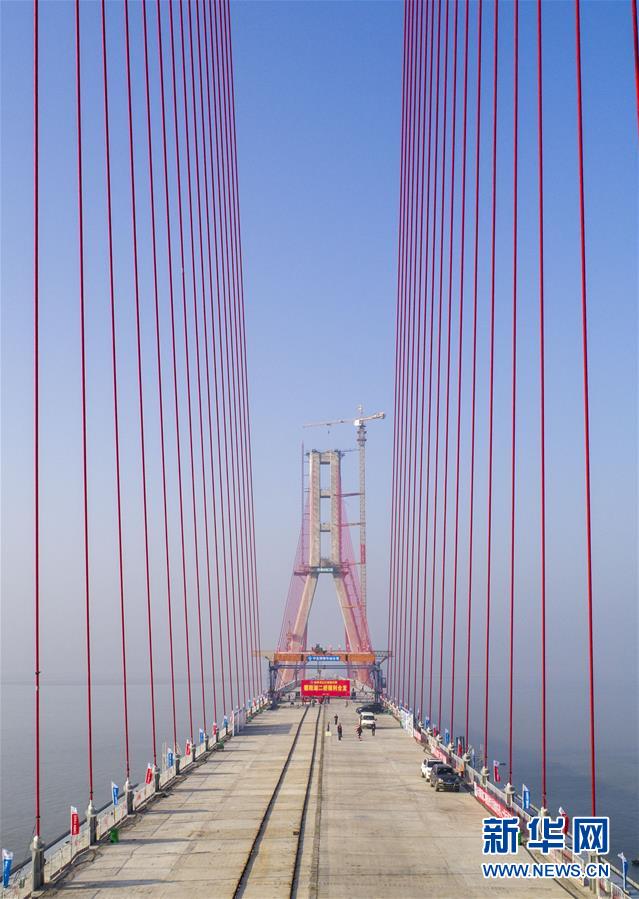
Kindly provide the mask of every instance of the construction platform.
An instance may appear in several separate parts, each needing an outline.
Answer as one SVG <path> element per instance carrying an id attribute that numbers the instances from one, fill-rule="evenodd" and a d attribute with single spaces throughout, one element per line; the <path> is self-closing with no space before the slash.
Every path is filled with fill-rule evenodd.
<path id="1" fill-rule="evenodd" d="M 181 897 L 204 895 L 266 899 L 285 897 L 367 897 L 451 897 L 565 897 L 567 888 L 553 881 L 486 881 L 482 875 L 482 819 L 486 813 L 470 793 L 436 793 L 419 774 L 423 751 L 389 715 L 379 715 L 376 736 L 365 730 L 361 742 L 357 739 L 355 703 L 334 700 L 326 706 L 284 706 L 256 717 L 242 733 L 178 780 L 165 797 L 157 799 L 120 830 L 119 844 L 102 843 L 83 854 L 62 880 L 47 889 L 47 896 L 72 895 L 78 899 L 132 896 Z M 343 725 L 343 739 L 339 743 L 333 717 L 337 714 Z M 568 888 L 571 895 L 586 895 L 576 888 Z"/>

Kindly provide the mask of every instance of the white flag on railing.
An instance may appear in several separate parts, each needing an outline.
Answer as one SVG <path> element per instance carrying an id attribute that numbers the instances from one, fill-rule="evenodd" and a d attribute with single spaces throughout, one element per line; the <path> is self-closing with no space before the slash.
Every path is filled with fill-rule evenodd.
<path id="1" fill-rule="evenodd" d="M 617 854 L 622 863 L 622 887 L 624 892 L 628 891 L 627 890 L 627 874 L 629 865 L 628 861 L 623 852 Z"/>

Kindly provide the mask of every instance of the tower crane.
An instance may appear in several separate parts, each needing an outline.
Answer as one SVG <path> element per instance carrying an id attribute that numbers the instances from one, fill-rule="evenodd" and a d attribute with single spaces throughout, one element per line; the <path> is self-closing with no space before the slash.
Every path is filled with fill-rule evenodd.
<path id="1" fill-rule="evenodd" d="M 338 424 L 352 424 L 357 430 L 356 437 L 359 449 L 359 486 L 360 508 L 360 575 L 362 607 L 365 613 L 367 605 L 366 550 L 366 515 L 365 492 L 365 462 L 366 422 L 385 419 L 386 412 L 378 412 L 365 416 L 363 406 L 359 405 L 357 410 L 358 414 L 356 418 L 345 418 L 320 422 L 306 423 L 303 427 L 328 427 Z"/>

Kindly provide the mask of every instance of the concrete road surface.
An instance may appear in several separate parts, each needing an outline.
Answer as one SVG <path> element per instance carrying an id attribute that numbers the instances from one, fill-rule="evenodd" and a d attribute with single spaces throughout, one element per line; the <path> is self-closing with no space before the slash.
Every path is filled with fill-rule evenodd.
<path id="1" fill-rule="evenodd" d="M 140 896 L 165 897 L 253 897 L 267 899 L 293 896 L 331 899 L 436 897 L 440 899 L 471 899 L 475 897 L 567 897 L 565 888 L 553 881 L 484 880 L 481 870 L 483 809 L 469 793 L 436 793 L 419 774 L 423 751 L 388 714 L 379 716 L 376 736 L 366 730 L 361 741 L 357 740 L 355 704 L 334 700 L 324 710 L 312 766 L 316 709 L 310 709 L 243 883 L 238 887 L 302 715 L 301 707 L 286 707 L 259 715 L 244 732 L 179 781 L 166 798 L 159 799 L 121 830 L 120 844 L 104 844 L 88 852 L 47 895 L 107 899 Z M 343 724 L 344 738 L 338 743 L 333 717 L 338 714 Z M 531 861 L 522 849 L 516 860 Z M 572 887 L 571 895 L 586 895 Z"/>

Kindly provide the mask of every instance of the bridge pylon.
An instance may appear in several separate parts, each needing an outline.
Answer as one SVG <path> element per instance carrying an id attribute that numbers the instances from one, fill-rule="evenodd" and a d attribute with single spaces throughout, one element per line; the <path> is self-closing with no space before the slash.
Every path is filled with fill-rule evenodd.
<path id="1" fill-rule="evenodd" d="M 308 622 L 316 591 L 319 575 L 331 574 L 344 625 L 347 648 L 354 652 L 371 652 L 371 640 L 351 538 L 345 509 L 341 466 L 343 451 L 335 449 L 327 451 L 312 450 L 308 452 L 308 494 L 298 547 L 278 647 L 278 651 L 303 652 L 306 648 Z M 369 683 L 370 673 L 368 669 L 354 669 L 355 678 L 364 683 Z M 283 669 L 279 679 L 279 687 L 289 682 L 291 678 Z"/>

